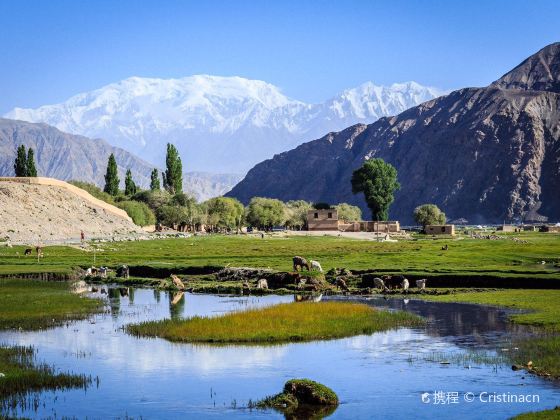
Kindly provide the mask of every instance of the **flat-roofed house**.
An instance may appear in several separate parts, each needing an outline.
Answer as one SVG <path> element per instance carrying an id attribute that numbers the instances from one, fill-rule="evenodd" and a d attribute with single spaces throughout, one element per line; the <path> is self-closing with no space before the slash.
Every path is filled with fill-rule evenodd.
<path id="1" fill-rule="evenodd" d="M 338 213 L 336 209 L 322 209 L 320 210 L 309 210 L 307 214 L 307 223 L 309 231 L 338 231 L 339 227 Z"/>
<path id="2" fill-rule="evenodd" d="M 426 234 L 431 235 L 455 235 L 455 226 L 451 224 L 446 224 L 448 225 L 427 225 L 424 230 Z"/>

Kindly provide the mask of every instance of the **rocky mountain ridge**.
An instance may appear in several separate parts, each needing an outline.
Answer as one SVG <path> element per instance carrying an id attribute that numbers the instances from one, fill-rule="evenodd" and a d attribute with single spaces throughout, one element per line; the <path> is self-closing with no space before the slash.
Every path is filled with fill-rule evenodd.
<path id="1" fill-rule="evenodd" d="M 304 199 L 313 201 L 348 202 L 358 205 L 369 215 L 363 197 L 351 193 L 350 175 L 367 159 L 380 157 L 397 167 L 402 188 L 397 193 L 389 216 L 411 224 L 413 208 L 424 203 L 435 203 L 445 211 L 450 219 L 465 218 L 471 223 L 560 220 L 560 42 L 546 47 L 487 87 L 461 89 L 414 107 L 392 117 L 385 117 L 370 125 L 356 125 L 280 154 L 255 166 L 229 194 L 246 202 L 253 196 L 264 196 L 282 199 Z"/>

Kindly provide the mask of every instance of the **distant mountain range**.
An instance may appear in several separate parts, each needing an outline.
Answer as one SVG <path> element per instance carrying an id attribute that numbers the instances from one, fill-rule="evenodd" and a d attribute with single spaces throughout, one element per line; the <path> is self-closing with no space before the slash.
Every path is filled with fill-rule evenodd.
<path id="1" fill-rule="evenodd" d="M 397 192 L 389 217 L 411 223 L 413 208 L 424 203 L 435 203 L 445 211 L 450 219 L 465 218 L 471 223 L 523 220 L 542 221 L 560 219 L 560 42 L 543 49 L 487 87 L 461 89 L 411 108 L 393 117 L 385 117 L 370 125 L 359 124 L 310 142 L 256 165 L 228 195 L 238 198 L 246 203 L 253 196 L 275 197 L 283 200 L 302 199 L 334 203 L 349 202 L 360 206 L 369 215 L 362 195 L 352 195 L 350 181 L 352 172 L 368 159 L 381 157 L 397 168 L 402 189 Z"/>
<path id="2" fill-rule="evenodd" d="M 394 115 L 442 94 L 440 90 L 411 82 L 387 86 L 377 86 L 369 82 L 353 89 L 349 89 L 321 104 L 310 104 L 288 98 L 276 87 L 263 81 L 232 77 L 198 75 L 179 79 L 163 79 L 132 77 L 90 92 L 79 94 L 60 104 L 43 106 L 36 109 L 17 108 L 6 114 L 7 118 L 49 124 L 69 133 L 104 139 L 112 145 L 132 152 L 155 165 L 163 165 L 166 142 L 174 143 L 179 149 L 185 170 L 226 173 L 244 173 L 255 164 L 278 153 L 292 148 L 306 141 L 357 123 L 371 123 L 384 116 Z"/>
<path id="3" fill-rule="evenodd" d="M 134 179 L 137 183 L 145 188 L 149 186 L 150 176 L 153 166 L 147 162 L 124 150 L 110 145 L 103 140 L 68 134 L 46 124 L 37 124 L 0 118 L 0 176 L 14 176 L 13 166 L 17 147 L 21 144 L 34 149 L 37 162 L 37 168 L 40 176 L 46 176 L 64 180 L 80 180 L 94 183 L 103 187 L 109 153 L 114 153 L 117 161 L 120 179 L 123 185 L 126 169 L 130 168 Z M 241 177 L 237 175 L 189 172 L 184 175 L 184 182 L 185 190 L 190 192 L 200 200 L 204 200 L 211 197 L 221 195 L 230 189 Z"/>

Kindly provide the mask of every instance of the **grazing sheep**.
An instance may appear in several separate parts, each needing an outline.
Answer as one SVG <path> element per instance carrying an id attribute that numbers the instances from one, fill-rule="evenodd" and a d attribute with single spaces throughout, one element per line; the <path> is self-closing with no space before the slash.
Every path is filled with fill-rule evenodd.
<path id="1" fill-rule="evenodd" d="M 381 290 L 387 290 L 386 285 L 385 287 L 384 281 L 380 278 L 377 277 L 373 279 L 375 287 Z"/>
<path id="2" fill-rule="evenodd" d="M 420 280 L 416 280 L 416 284 L 417 288 L 421 290 L 425 290 L 426 286 L 427 279 L 418 279 Z"/>
<path id="3" fill-rule="evenodd" d="M 266 279 L 259 279 L 257 283 L 257 288 L 260 289 L 268 289 L 268 284 Z"/>
<path id="4" fill-rule="evenodd" d="M 293 259 L 293 267 L 294 271 L 298 271 L 300 270 L 300 268 L 302 272 L 304 267 L 308 270 L 306 271 L 311 271 L 310 269 L 310 265 L 305 258 L 298 256 L 294 256 Z"/>
<path id="5" fill-rule="evenodd" d="M 179 277 L 173 274 L 170 276 L 174 285 L 179 289 L 183 289 L 185 288 L 184 284 Z"/>
<path id="6" fill-rule="evenodd" d="M 318 271 L 322 273 L 323 271 L 323 270 L 320 263 L 319 262 L 314 260 L 310 260 L 311 266 L 312 269 Z"/>
<path id="7" fill-rule="evenodd" d="M 408 292 L 409 287 L 409 283 L 408 279 L 404 278 L 401 284 L 402 289 L 406 292 L 407 290 Z"/>

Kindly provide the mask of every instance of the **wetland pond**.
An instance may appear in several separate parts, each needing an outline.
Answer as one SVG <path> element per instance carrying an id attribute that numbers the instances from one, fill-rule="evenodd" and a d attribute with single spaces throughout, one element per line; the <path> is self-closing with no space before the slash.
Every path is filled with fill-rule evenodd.
<path id="1" fill-rule="evenodd" d="M 241 297 L 185 294 L 179 303 L 172 304 L 173 294 L 147 289 L 120 289 L 102 286 L 104 293 L 93 294 L 108 300 L 108 311 L 88 319 L 45 331 L 0 331 L 0 344 L 35 346 L 38 361 L 54 365 L 59 370 L 99 377 L 86 389 L 43 392 L 35 396 L 35 404 L 21 405 L 12 411 L 1 414 L 37 418 L 53 417 L 104 418 L 130 417 L 155 418 L 261 417 L 284 418 L 280 412 L 247 408 L 249 403 L 279 392 L 287 380 L 293 378 L 309 378 L 329 386 L 338 394 L 341 403 L 331 418 L 463 418 L 506 419 L 518 413 L 552 408 L 560 403 L 560 384 L 519 371 L 512 371 L 510 362 L 503 359 L 504 348 L 512 352 L 511 337 L 524 332 L 507 321 L 507 314 L 500 309 L 464 304 L 435 303 L 413 300 L 373 298 L 356 300 L 389 310 L 402 309 L 425 317 L 429 322 L 422 328 L 407 328 L 336 340 L 261 346 L 230 345 L 226 346 L 174 343 L 161 339 L 137 338 L 123 332 L 123 325 L 149 320 L 200 315 L 217 315 L 232 311 L 292 301 L 292 296 Z M 493 403 L 480 401 L 480 393 L 493 394 L 538 395 L 539 403 Z M 469 392 L 475 401 L 464 401 Z"/>

